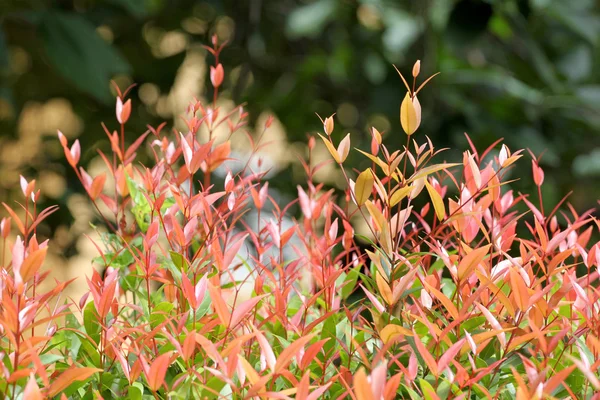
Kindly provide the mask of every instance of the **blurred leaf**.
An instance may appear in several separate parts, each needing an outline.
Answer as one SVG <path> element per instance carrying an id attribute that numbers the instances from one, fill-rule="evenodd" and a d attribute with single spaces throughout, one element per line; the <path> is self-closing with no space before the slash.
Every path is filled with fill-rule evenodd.
<path id="1" fill-rule="evenodd" d="M 592 55 L 589 46 L 581 45 L 567 51 L 558 62 L 557 67 L 570 81 L 577 82 L 588 78 L 592 70 Z"/>
<path id="2" fill-rule="evenodd" d="M 448 22 L 449 17 L 452 10 L 453 2 L 446 0 L 432 0 L 431 5 L 429 9 L 429 19 L 431 24 L 435 30 L 439 31 L 443 30 L 446 26 Z"/>
<path id="3" fill-rule="evenodd" d="M 503 40 L 507 40 L 513 36 L 513 32 L 511 28 L 506 19 L 499 15 L 494 15 L 489 22 L 489 29 L 496 35 Z"/>
<path id="4" fill-rule="evenodd" d="M 50 62 L 63 76 L 81 90 L 93 96 L 98 100 L 108 104 L 113 100 L 109 88 L 110 79 L 116 74 L 129 72 L 129 66 L 113 48 L 96 34 L 95 27 L 80 15 L 50 11 L 44 15 L 39 27 L 39 32 L 43 42 L 43 46 Z"/>
<path id="5" fill-rule="evenodd" d="M 596 176 L 600 175 L 600 149 L 596 148 L 587 154 L 581 154 L 576 157 L 573 163 L 573 172 L 578 176 Z"/>
<path id="6" fill-rule="evenodd" d="M 108 0 L 108 2 L 112 3 L 122 8 L 133 16 L 139 18 L 145 16 L 147 13 L 147 4 L 146 0 Z"/>
<path id="7" fill-rule="evenodd" d="M 554 70 L 554 66 L 548 58 L 540 42 L 535 40 L 529 32 L 527 21 L 519 14 L 513 13 L 511 21 L 518 27 L 517 34 L 527 47 L 527 54 L 533 66 L 544 83 L 554 91 L 559 91 L 561 86 Z"/>
<path id="8" fill-rule="evenodd" d="M 593 45 L 597 45 L 600 34 L 600 18 L 597 13 L 581 8 L 574 7 L 569 3 L 555 2 L 548 9 L 551 15 L 569 29 Z"/>
<path id="9" fill-rule="evenodd" d="M 0 28 L 0 73 L 9 68 L 9 64 L 8 47 L 7 45 L 4 31 Z"/>
<path id="10" fill-rule="evenodd" d="M 502 70 L 459 70 L 444 72 L 443 76 L 447 81 L 447 83 L 456 83 L 468 85 L 478 85 L 489 86 L 494 88 L 509 95 L 532 104 L 539 105 L 543 102 L 544 98 L 543 94 L 539 91 L 529 86 L 523 82 L 509 75 Z"/>
<path id="11" fill-rule="evenodd" d="M 384 14 L 384 18 L 387 28 L 383 36 L 383 43 L 385 47 L 392 55 L 393 59 L 395 59 L 401 55 L 416 40 L 422 29 L 421 25 L 417 19 L 403 10 L 396 9 L 392 9 Z"/>
<path id="12" fill-rule="evenodd" d="M 335 1 L 331 0 L 319 0 L 297 8 L 290 13 L 287 20 L 286 33 L 290 39 L 297 39 L 303 37 L 314 37 L 322 31 L 327 23 L 331 20 L 334 15 L 335 7 Z"/>
<path id="13" fill-rule="evenodd" d="M 387 74 L 387 63 L 383 60 L 379 54 L 374 53 L 370 53 L 363 61 L 363 66 L 367 79 L 373 84 L 380 84 L 384 82 L 386 78 Z"/>
<path id="14" fill-rule="evenodd" d="M 600 104 L 600 85 L 582 85 L 577 88 L 576 91 L 577 96 L 585 103 L 592 104 Z"/>

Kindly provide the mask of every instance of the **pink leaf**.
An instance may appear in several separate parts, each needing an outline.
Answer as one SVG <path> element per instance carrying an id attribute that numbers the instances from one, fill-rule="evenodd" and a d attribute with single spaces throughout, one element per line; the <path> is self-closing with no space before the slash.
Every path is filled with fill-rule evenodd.
<path id="1" fill-rule="evenodd" d="M 240 322 L 241 322 L 244 317 L 249 316 L 248 314 L 267 294 L 255 297 L 254 297 L 240 304 L 235 306 L 233 312 L 231 316 L 230 327 L 234 327 Z"/>

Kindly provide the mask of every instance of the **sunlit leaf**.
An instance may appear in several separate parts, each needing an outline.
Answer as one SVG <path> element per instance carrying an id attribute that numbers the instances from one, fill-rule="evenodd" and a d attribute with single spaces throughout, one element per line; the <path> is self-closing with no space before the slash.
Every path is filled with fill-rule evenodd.
<path id="1" fill-rule="evenodd" d="M 369 198 L 373 189 L 374 181 L 373 175 L 371 169 L 367 169 L 358 175 L 355 185 L 355 195 L 357 203 L 359 206 L 365 203 Z"/>

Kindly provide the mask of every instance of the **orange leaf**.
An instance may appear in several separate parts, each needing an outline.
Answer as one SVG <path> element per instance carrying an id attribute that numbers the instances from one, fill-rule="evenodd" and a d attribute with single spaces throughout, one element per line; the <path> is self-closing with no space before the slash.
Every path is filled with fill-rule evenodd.
<path id="1" fill-rule="evenodd" d="M 30 375 L 30 374 L 33 370 L 30 368 L 24 368 L 26 369 L 21 369 L 14 372 L 10 375 L 7 381 L 9 383 L 13 383 L 25 377 Z"/>
<path id="2" fill-rule="evenodd" d="M 5 208 L 8 212 L 17 226 L 20 232 L 24 235 L 26 234 L 24 225 L 20 219 L 16 214 L 6 203 L 2 203 Z"/>
<path id="3" fill-rule="evenodd" d="M 87 379 L 97 372 L 103 371 L 102 369 L 87 367 L 71 367 L 63 372 L 58 378 L 53 381 L 48 389 L 48 396 L 53 397 L 63 391 L 67 388 L 75 381 L 82 381 Z"/>
<path id="4" fill-rule="evenodd" d="M 220 294 L 220 290 L 216 288 L 213 284 L 209 282 L 208 287 L 212 303 L 218 316 L 220 320 L 223 325 L 227 326 L 230 320 L 230 314 L 226 304 Z"/>
<path id="5" fill-rule="evenodd" d="M 277 359 L 273 373 L 277 374 L 287 367 L 296 353 L 306 344 L 311 340 L 314 335 L 311 334 L 297 339 L 282 351 Z"/>
<path id="6" fill-rule="evenodd" d="M 422 357 L 428 367 L 431 371 L 434 376 L 438 377 L 438 371 L 437 364 L 435 360 L 421 340 L 414 330 L 413 331 L 415 337 L 414 341 L 420 356 Z"/>
<path id="7" fill-rule="evenodd" d="M 516 304 L 519 309 L 524 312 L 528 310 L 529 304 L 529 294 L 528 289 L 523 279 L 519 273 L 512 267 L 510 270 L 510 280 L 512 289 L 512 293 Z"/>
<path id="8" fill-rule="evenodd" d="M 514 339 L 514 334 L 509 344 L 506 351 L 509 352 L 511 351 L 520 345 L 533 339 L 537 337 L 540 335 L 539 331 L 535 331 L 537 332 L 531 332 L 527 334 L 523 335 L 520 335 L 515 338 Z"/>
<path id="9" fill-rule="evenodd" d="M 101 193 L 104 187 L 104 186 L 106 179 L 106 174 L 104 173 L 100 175 L 93 179 L 90 189 L 90 196 L 92 200 L 95 200 Z"/>
<path id="10" fill-rule="evenodd" d="M 440 291 L 434 288 L 434 287 L 424 280 L 423 285 L 442 303 L 444 307 L 450 314 L 454 320 L 459 320 L 459 313 L 455 305 Z"/>
<path id="11" fill-rule="evenodd" d="M 513 304 L 503 291 L 499 288 L 485 276 L 478 271 L 476 273 L 482 285 L 484 285 L 494 293 L 494 294 L 506 309 L 509 314 L 514 318 L 515 316 L 515 310 Z"/>
<path id="12" fill-rule="evenodd" d="M 549 394 L 553 392 L 558 386 L 558 385 L 563 384 L 564 380 L 569 376 L 576 367 L 574 364 L 558 372 L 554 373 L 550 379 L 544 384 L 544 391 Z"/>
<path id="13" fill-rule="evenodd" d="M 491 245 L 488 244 L 482 247 L 473 250 L 462 259 L 458 266 L 458 279 L 462 280 L 467 277 L 471 272 L 474 269 L 479 265 L 489 251 Z"/>
<path id="14" fill-rule="evenodd" d="M 230 141 L 228 140 L 215 148 L 211 154 L 210 152 L 209 160 L 208 164 L 211 172 L 213 171 L 226 160 L 230 156 L 231 148 Z"/>
<path id="15" fill-rule="evenodd" d="M 372 391 L 371 386 L 368 381 L 364 368 L 361 367 L 355 375 L 354 378 L 354 393 L 357 400 L 375 400 Z"/>
<path id="16" fill-rule="evenodd" d="M 25 282 L 29 281 L 35 274 L 41 266 L 45 258 L 47 251 L 47 247 L 32 252 L 24 261 L 20 269 L 20 273 L 23 280 Z"/>
<path id="17" fill-rule="evenodd" d="M 24 390 L 23 395 L 23 399 L 32 400 L 42 400 L 44 397 L 41 392 L 34 376 L 31 374 L 30 378 Z"/>
<path id="18" fill-rule="evenodd" d="M 152 364 L 148 373 L 147 379 L 148 383 L 150 389 L 155 392 L 162 386 L 164 382 L 164 378 L 168 367 L 170 363 L 170 353 L 165 353 L 156 358 Z"/>
<path id="19" fill-rule="evenodd" d="M 394 302 L 394 300 L 392 292 L 388 284 L 381 274 L 377 271 L 375 274 L 376 282 L 380 294 L 388 305 L 392 305 Z"/>

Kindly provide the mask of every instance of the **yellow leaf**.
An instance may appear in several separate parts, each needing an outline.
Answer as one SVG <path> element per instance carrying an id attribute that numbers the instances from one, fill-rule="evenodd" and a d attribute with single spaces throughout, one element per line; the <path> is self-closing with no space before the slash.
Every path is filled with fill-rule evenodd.
<path id="1" fill-rule="evenodd" d="M 254 384 L 259 381 L 260 377 L 256 371 L 244 357 L 240 356 L 239 359 L 242 365 L 242 367 L 247 377 L 251 384 Z"/>
<path id="2" fill-rule="evenodd" d="M 399 189 L 394 192 L 393 193 L 390 198 L 390 206 L 393 207 L 397 204 L 403 199 L 407 196 L 409 195 L 413 188 L 412 186 L 406 186 L 404 187 Z"/>
<path id="3" fill-rule="evenodd" d="M 365 203 L 369 198 L 371 194 L 373 188 L 374 180 L 373 175 L 370 169 L 365 169 L 358 177 L 355 184 L 355 193 L 356 201 L 359 206 Z"/>
<path id="4" fill-rule="evenodd" d="M 403 130 L 405 131 L 407 135 L 411 135 L 415 132 L 419 125 L 418 120 L 417 113 L 414 104 L 410 95 L 410 93 L 407 93 L 401 105 L 400 112 L 400 119 Z"/>
<path id="5" fill-rule="evenodd" d="M 383 328 L 380 332 L 380 337 L 385 345 L 386 344 L 401 335 L 408 336 L 413 336 L 413 332 L 401 326 L 393 324 L 389 324 Z"/>
<path id="6" fill-rule="evenodd" d="M 414 181 L 420 178 L 428 176 L 428 175 L 441 170 L 456 166 L 461 164 L 453 163 L 440 163 L 442 164 L 437 164 L 426 167 L 420 170 L 415 172 L 415 174 L 408 179 L 409 183 Z"/>
<path id="7" fill-rule="evenodd" d="M 386 222 L 384 217 L 380 210 L 370 201 L 367 201 L 366 204 L 365 204 L 369 213 L 374 220 L 377 228 L 377 230 L 382 231 L 386 225 Z"/>
<path id="8" fill-rule="evenodd" d="M 338 164 L 342 162 L 341 161 L 337 150 L 334 145 L 333 145 L 329 139 L 319 134 L 319 135 L 323 141 L 331 155 Z"/>
<path id="9" fill-rule="evenodd" d="M 437 217 L 440 222 L 444 220 L 446 215 L 443 200 L 439 193 L 426 181 L 425 182 L 426 188 L 431 198 Z"/>
<path id="10" fill-rule="evenodd" d="M 380 167 L 386 176 L 389 176 L 390 172 L 388 165 L 379 158 L 370 154 L 359 149 L 355 149 L 357 150 L 368 158 Z"/>

